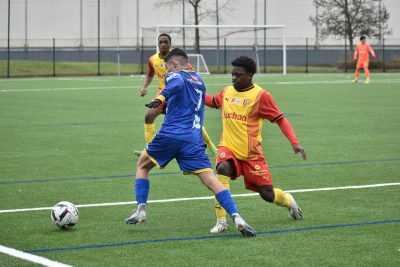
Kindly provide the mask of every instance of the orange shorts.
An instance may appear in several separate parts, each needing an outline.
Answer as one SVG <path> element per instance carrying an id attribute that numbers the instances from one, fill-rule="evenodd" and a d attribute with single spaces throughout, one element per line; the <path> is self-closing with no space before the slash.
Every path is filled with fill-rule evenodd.
<path id="1" fill-rule="evenodd" d="M 263 155 L 259 155 L 258 159 L 254 160 L 249 160 L 245 161 L 237 159 L 233 153 L 226 147 L 219 147 L 216 162 L 217 160 L 217 168 L 220 163 L 228 160 L 232 160 L 234 165 L 235 171 L 230 178 L 233 180 L 242 175 L 244 178 L 245 188 L 253 191 L 257 192 L 256 187 L 259 186 L 268 186 L 272 185 L 272 178 L 266 161 Z"/>
<path id="2" fill-rule="evenodd" d="M 369 61 L 357 61 L 357 65 L 356 68 L 359 69 L 361 68 L 368 69 L 369 63 Z"/>

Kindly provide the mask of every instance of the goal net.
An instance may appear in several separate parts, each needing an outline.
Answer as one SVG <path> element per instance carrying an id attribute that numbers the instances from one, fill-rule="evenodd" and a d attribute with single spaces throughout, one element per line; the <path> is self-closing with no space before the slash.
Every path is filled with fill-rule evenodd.
<path id="1" fill-rule="evenodd" d="M 148 28 L 142 28 L 142 43 L 145 49 L 158 49 L 157 44 L 157 38 L 160 33 L 168 33 L 171 37 L 173 47 L 180 47 L 184 49 L 191 55 L 189 59 L 190 63 L 201 73 L 221 73 L 230 71 L 230 64 L 233 59 L 242 55 L 248 56 L 254 59 L 257 64 L 257 72 L 276 72 L 286 74 L 286 54 L 285 25 L 157 25 L 156 27 Z"/>

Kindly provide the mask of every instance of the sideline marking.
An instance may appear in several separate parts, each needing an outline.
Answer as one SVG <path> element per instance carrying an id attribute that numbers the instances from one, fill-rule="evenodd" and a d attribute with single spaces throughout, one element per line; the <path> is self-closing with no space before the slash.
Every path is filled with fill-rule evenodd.
<path id="1" fill-rule="evenodd" d="M 54 178 L 40 179 L 30 180 L 8 181 L 0 181 L 0 185 L 5 184 L 17 184 L 40 183 L 51 182 L 74 181 L 86 180 L 107 179 L 119 179 L 130 178 L 134 176 L 134 174 L 124 174 L 122 175 L 101 176 L 81 177 L 74 177 Z M 268 167 L 271 169 L 280 169 L 302 167 L 329 166 L 332 165 L 349 165 L 353 164 L 374 163 L 385 162 L 400 161 L 400 157 L 398 158 L 392 158 L 373 160 L 346 161 L 338 162 L 325 162 L 307 163 L 287 165 L 277 165 Z M 150 176 L 166 175 L 181 174 L 181 172 L 158 172 L 154 173 L 150 173 Z"/>
<path id="2" fill-rule="evenodd" d="M 64 91 L 87 90 L 97 90 L 120 89 L 125 89 L 140 88 L 143 86 L 135 85 L 131 85 L 129 86 L 112 86 L 102 87 L 98 86 L 94 87 L 75 87 L 53 88 L 39 88 L 35 89 L 31 88 L 19 89 L 4 89 L 0 90 L 0 93 L 15 92 L 31 92 L 54 91 Z M 288 81 L 272 82 L 274 81 L 268 82 L 259 82 L 256 84 L 265 85 L 273 85 L 271 84 L 280 85 L 291 85 L 314 84 L 352 84 L 347 80 L 322 80 L 320 81 Z M 380 80 L 373 80 L 372 84 L 395 84 L 400 83 L 400 79 L 384 79 Z M 207 83 L 207 86 L 226 86 L 227 83 Z"/>
<path id="3" fill-rule="evenodd" d="M 239 234 L 225 234 L 223 235 L 213 235 L 194 237 L 170 238 L 144 240 L 127 242 L 106 244 L 95 245 L 91 245 L 75 247 L 64 247 L 43 249 L 29 250 L 26 252 L 36 253 L 40 253 L 56 251 L 85 250 L 83 249 L 95 249 L 111 247 L 117 247 L 135 245 L 145 244 L 152 243 L 163 243 L 177 241 L 198 241 L 208 239 L 217 239 L 235 237 L 242 236 Z M 394 220 L 374 221 L 368 222 L 364 222 L 344 224 L 324 225 L 307 227 L 291 229 L 273 230 L 271 231 L 257 232 L 257 235 L 271 235 L 278 234 L 299 232 L 308 231 L 323 230 L 350 227 L 366 226 L 375 225 L 379 225 L 393 223 L 400 223 L 400 220 Z"/>
<path id="4" fill-rule="evenodd" d="M 12 248 L 0 245 L 0 252 L 8 255 L 13 257 L 23 259 L 23 260 L 39 264 L 44 266 L 53 267 L 71 267 L 73 266 L 65 264 L 55 261 L 53 261 L 43 257 L 31 254 L 27 252 L 22 251 Z"/>
<path id="5" fill-rule="evenodd" d="M 315 192 L 320 191 L 328 191 L 341 190 L 356 189 L 373 188 L 380 187 L 395 186 L 399 186 L 400 182 L 395 182 L 393 183 L 372 184 L 364 185 L 345 186 L 337 187 L 328 187 L 318 188 L 304 189 L 286 190 L 286 192 L 293 193 Z M 155 200 L 149 200 L 148 203 L 162 203 L 177 202 L 188 201 L 205 200 L 209 200 L 214 199 L 214 196 L 204 196 L 202 197 L 196 197 L 178 198 Z M 129 201 L 127 202 L 117 202 L 103 203 L 85 204 L 75 205 L 79 208 L 88 207 L 118 206 L 136 204 L 136 201 Z M 37 208 L 27 208 L 4 210 L 0 210 L 0 214 L 3 213 L 11 213 L 32 211 L 36 211 L 51 210 L 53 207 L 39 207 Z M 245 197 L 258 196 L 258 193 L 249 193 L 245 194 L 232 194 L 232 197 Z"/>

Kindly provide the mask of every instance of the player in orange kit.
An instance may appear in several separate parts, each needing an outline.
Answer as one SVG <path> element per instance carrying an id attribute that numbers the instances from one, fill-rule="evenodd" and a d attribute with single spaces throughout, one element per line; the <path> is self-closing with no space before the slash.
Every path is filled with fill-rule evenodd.
<path id="1" fill-rule="evenodd" d="M 217 156 L 217 177 L 225 187 L 229 190 L 229 178 L 235 179 L 243 174 L 246 189 L 258 192 L 261 198 L 266 201 L 289 209 L 290 216 L 295 219 L 302 219 L 302 212 L 291 194 L 273 186 L 271 174 L 263 154 L 261 133 L 264 119 L 278 125 L 283 134 L 288 138 L 295 153 L 300 153 L 306 159 L 305 151 L 297 139 L 292 127 L 276 105 L 271 94 L 252 82 L 252 78 L 256 71 L 255 61 L 248 57 L 242 56 L 235 59 L 232 63 L 232 86 L 226 86 L 216 96 L 207 95 L 205 104 L 210 107 L 221 109 L 223 130 Z M 209 232 L 214 233 L 219 233 L 227 230 L 226 212 L 215 199 L 217 223 Z"/>
<path id="2" fill-rule="evenodd" d="M 375 54 L 372 48 L 369 43 L 366 43 L 366 37 L 361 35 L 360 39 L 360 43 L 357 44 L 354 54 L 354 60 L 357 60 L 358 55 L 358 59 L 355 74 L 355 79 L 351 82 L 353 83 L 357 83 L 361 67 L 362 69 L 363 67 L 367 78 L 365 82 L 366 83 L 370 83 L 370 73 L 368 68 L 369 62 L 369 52 L 375 58 L 376 58 Z"/>

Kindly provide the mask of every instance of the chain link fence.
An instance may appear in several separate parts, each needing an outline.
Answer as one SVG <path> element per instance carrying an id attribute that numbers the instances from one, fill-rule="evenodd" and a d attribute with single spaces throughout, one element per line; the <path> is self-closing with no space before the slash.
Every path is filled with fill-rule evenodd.
<path id="1" fill-rule="evenodd" d="M 155 32 L 140 26 L 139 20 L 148 21 L 151 17 L 151 13 L 145 14 L 139 10 L 154 10 L 157 1 L 141 1 L 139 7 L 139 1 L 109 0 L 71 0 L 67 1 L 55 0 L 0 0 L 0 77 L 51 76 L 86 75 L 120 75 L 143 74 L 146 70 L 147 58 L 155 52 L 156 40 Z M 200 48 L 211 73 L 226 73 L 230 71 L 230 63 L 236 56 L 247 55 L 257 60 L 260 72 L 282 72 L 282 40 L 276 32 L 263 30 L 243 32 L 238 35 L 221 31 L 217 34 L 216 29 L 200 32 Z M 293 38 L 289 36 L 286 38 L 287 48 L 287 72 L 341 72 L 352 71 L 355 66 L 352 49 L 341 39 L 317 40 L 313 38 Z M 377 59 L 371 59 L 370 68 L 374 71 L 400 71 L 400 39 L 386 38 L 380 41 L 372 39 L 368 39 L 377 55 Z M 183 47 L 190 53 L 194 53 L 194 36 L 188 31 L 173 40 L 173 46 Z M 180 24 L 182 18 L 172 18 L 170 23 Z M 158 24 L 157 19 L 153 17 L 154 21 L 148 23 Z"/>

